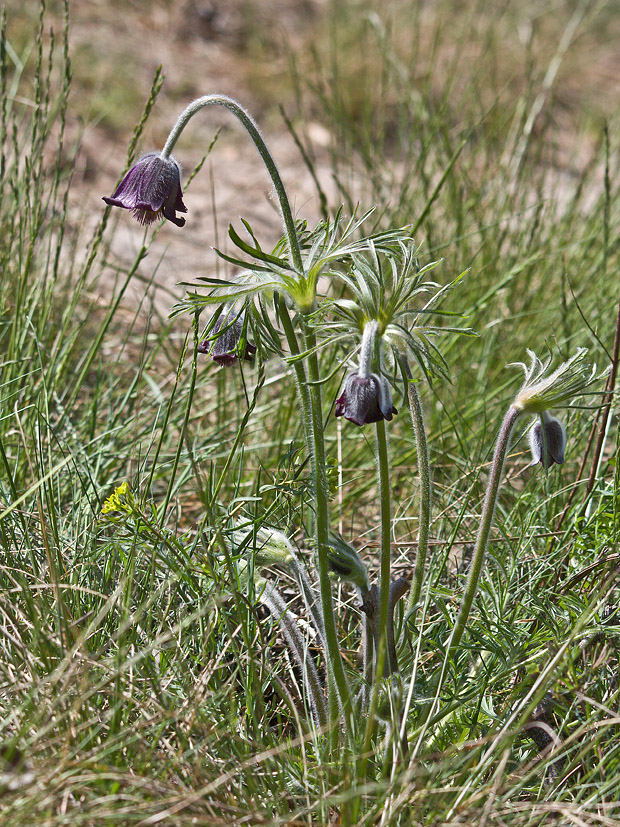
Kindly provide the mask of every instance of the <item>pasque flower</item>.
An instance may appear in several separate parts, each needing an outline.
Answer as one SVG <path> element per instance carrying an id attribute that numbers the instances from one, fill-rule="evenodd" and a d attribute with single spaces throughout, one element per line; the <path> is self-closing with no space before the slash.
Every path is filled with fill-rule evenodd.
<path id="1" fill-rule="evenodd" d="M 397 412 L 392 403 L 391 389 L 386 378 L 372 372 L 368 377 L 361 376 L 359 372 L 354 372 L 347 376 L 341 396 L 336 400 L 335 417 L 343 416 L 350 421 L 359 426 L 384 420 L 390 421 Z"/>
<path id="2" fill-rule="evenodd" d="M 546 470 L 553 464 L 563 464 L 565 460 L 564 454 L 566 443 L 566 435 L 564 427 L 561 422 L 547 412 L 543 412 L 542 419 L 537 420 L 529 432 L 529 440 L 532 457 L 532 466 L 541 463 Z"/>
<path id="3" fill-rule="evenodd" d="M 107 204 L 131 210 L 133 215 L 141 224 L 148 225 L 163 217 L 180 227 L 184 226 L 185 219 L 177 216 L 175 211 L 188 212 L 182 199 L 180 168 L 177 162 L 170 157 L 165 157 L 155 152 L 143 156 L 127 173 L 112 196 L 102 198 Z"/>
<path id="4" fill-rule="evenodd" d="M 462 637 L 474 599 L 482 569 L 502 480 L 503 468 L 509 448 L 512 432 L 517 421 L 522 414 L 539 415 L 539 421 L 530 429 L 530 444 L 533 456 L 533 464 L 541 462 L 546 469 L 555 463 L 563 463 L 566 438 L 562 424 L 547 412 L 552 408 L 569 406 L 578 395 L 583 394 L 596 378 L 596 367 L 588 365 L 586 348 L 578 348 L 574 355 L 549 374 L 550 359 L 544 363 L 531 351 L 527 351 L 530 361 L 529 366 L 522 363 L 514 363 L 523 369 L 525 376 L 523 384 L 505 414 L 497 440 L 480 521 L 480 525 L 463 597 L 447 648 L 445 664 L 458 646 Z"/>
<path id="5" fill-rule="evenodd" d="M 198 351 L 212 356 L 213 360 L 221 366 L 230 366 L 234 364 L 241 358 L 251 362 L 257 349 L 255 345 L 246 340 L 243 348 L 242 341 L 244 337 L 244 321 L 243 314 L 232 309 L 227 313 L 222 313 L 216 321 L 211 334 L 197 346 Z"/>
<path id="6" fill-rule="evenodd" d="M 343 416 L 359 426 L 384 420 L 390 421 L 397 412 L 392 403 L 391 389 L 388 381 L 382 374 L 370 372 L 375 338 L 379 326 L 374 319 L 365 324 L 362 340 L 358 370 L 351 373 L 346 377 L 342 393 L 335 403 L 335 417 Z"/>

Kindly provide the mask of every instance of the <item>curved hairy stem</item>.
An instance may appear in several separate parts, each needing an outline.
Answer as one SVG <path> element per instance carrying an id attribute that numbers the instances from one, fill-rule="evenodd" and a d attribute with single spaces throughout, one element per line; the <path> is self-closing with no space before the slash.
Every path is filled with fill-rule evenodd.
<path id="1" fill-rule="evenodd" d="M 273 617 L 277 620 L 290 652 L 302 677 L 315 722 L 319 726 L 324 726 L 327 722 L 327 714 L 322 685 L 312 658 L 308 656 L 306 644 L 293 615 L 289 610 L 284 599 L 273 585 L 268 582 L 259 597 L 260 602 L 268 608 Z"/>
<path id="2" fill-rule="evenodd" d="M 317 601 L 318 596 L 309 579 L 305 568 L 295 554 L 289 563 L 292 574 L 298 585 L 306 607 L 316 631 L 319 636 L 324 647 L 326 648 L 325 628 L 321 608 Z"/>
<path id="3" fill-rule="evenodd" d="M 498 436 L 481 517 L 480 525 L 462 601 L 450 639 L 445 659 L 458 647 L 467 622 L 478 584 L 488 544 L 489 537 L 494 517 L 497 500 L 502 481 L 505 459 L 509 448 L 512 431 L 517 419 L 521 412 L 515 406 L 511 406 L 504 419 Z"/>
<path id="4" fill-rule="evenodd" d="M 219 94 L 212 94 L 203 96 L 191 102 L 181 114 L 170 133 L 161 154 L 164 158 L 169 157 L 177 141 L 188 122 L 202 108 L 215 105 L 224 107 L 233 113 L 245 128 L 259 153 L 265 165 L 270 176 L 276 192 L 292 261 L 299 273 L 303 274 L 303 263 L 300 246 L 290 205 L 287 194 L 276 165 L 261 134 L 258 126 L 251 116 L 237 101 L 227 96 Z"/>
<path id="5" fill-rule="evenodd" d="M 487 548 L 502 480 L 505 460 L 509 448 L 512 431 L 521 411 L 512 404 L 504 418 L 497 440 L 480 521 L 480 525 L 467 580 L 460 608 L 446 648 L 441 671 L 437 683 L 434 698 L 424 713 L 425 725 L 421 731 L 416 752 L 423 740 L 428 725 L 432 722 L 434 713 L 437 708 L 446 673 L 451 657 L 459 645 L 467 623 L 477 588 Z"/>

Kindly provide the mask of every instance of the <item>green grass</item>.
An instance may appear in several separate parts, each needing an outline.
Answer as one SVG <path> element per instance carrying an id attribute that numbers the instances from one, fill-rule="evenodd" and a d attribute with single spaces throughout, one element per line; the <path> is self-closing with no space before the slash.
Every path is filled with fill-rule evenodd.
<path id="1" fill-rule="evenodd" d="M 391 760 L 392 744 L 380 726 L 364 778 L 349 751 L 329 763 L 323 738 L 308 725 L 303 694 L 275 621 L 262 611 L 240 565 L 247 551 L 222 552 L 222 538 L 241 515 L 254 525 L 277 525 L 309 551 L 311 483 L 290 370 L 279 358 L 225 372 L 196 354 L 191 318 L 162 319 L 156 301 L 156 274 L 143 264 L 151 233 L 132 268 L 121 267 L 109 252 L 116 222 L 130 219 L 103 214 L 93 232 L 70 221 L 67 207 L 76 147 L 64 134 L 71 109 L 69 43 L 33 35 L 34 48 L 16 40 L 2 51 L 2 155 L 0 159 L 0 683 L 0 817 L 3 825 L 210 824 L 511 824 L 613 824 L 620 818 L 617 625 L 602 625 L 604 606 L 617 603 L 617 436 L 614 416 L 591 491 L 577 477 L 600 396 L 567 413 L 567 463 L 548 472 L 529 468 L 526 440 L 513 444 L 486 565 L 463 643 L 450 666 L 437 719 L 423 719 L 461 598 L 497 430 L 522 377 L 504 366 L 548 345 L 564 357 L 584 345 L 603 369 L 612 351 L 618 298 L 618 120 L 603 130 L 604 100 L 573 108 L 562 97 L 583 67 L 583 52 L 618 26 L 611 6 L 581 6 L 557 3 L 537 19 L 529 46 L 513 36 L 519 21 L 507 8 L 441 3 L 430 17 L 419 4 L 393 3 L 381 26 L 363 19 L 360 7 L 337 3 L 330 12 L 330 35 L 315 44 L 312 67 L 300 65 L 295 128 L 303 143 L 306 117 L 318 118 L 334 131 L 329 160 L 341 203 L 375 208 L 376 228 L 414 224 L 423 262 L 444 258 L 432 276 L 444 284 L 466 269 L 469 274 L 449 296 L 449 306 L 480 334 L 441 342 L 453 382 L 422 383 L 435 495 L 431 550 L 416 628 L 400 638 L 399 657 L 405 695 L 411 687 L 407 759 Z M 340 373 L 324 386 L 327 450 L 344 481 L 332 491 L 332 521 L 362 552 L 376 581 L 380 532 L 373 436 L 328 416 Z M 399 413 L 390 427 L 395 573 L 411 567 L 417 524 L 418 485 L 414 441 L 402 398 L 394 400 Z M 551 725 L 561 740 L 559 776 L 552 777 L 557 755 L 540 757 L 524 725 L 547 691 L 555 698 Z M 354 593 L 334 583 L 341 637 L 350 674 L 355 672 L 361 620 Z M 547 71 L 571 18 L 576 24 L 574 39 L 537 111 Z M 104 501 L 126 480 L 131 492 L 121 510 L 102 516 Z M 127 286 L 138 279 L 144 295 L 138 308 L 123 300 Z M 337 345 L 321 353 L 321 365 L 335 366 L 346 351 Z M 296 594 L 288 574 L 273 570 L 287 596 Z M 13 47 L 27 59 L 25 67 L 13 60 Z M 145 114 L 156 104 L 157 79 Z"/>

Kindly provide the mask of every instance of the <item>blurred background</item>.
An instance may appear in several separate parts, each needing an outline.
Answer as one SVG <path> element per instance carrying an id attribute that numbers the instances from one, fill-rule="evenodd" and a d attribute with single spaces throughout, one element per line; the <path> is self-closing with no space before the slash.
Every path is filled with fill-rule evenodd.
<path id="1" fill-rule="evenodd" d="M 620 9 L 617 2 L 458 0 L 225 0 L 148 1 L 72 0 L 69 4 L 73 81 L 68 119 L 69 131 L 81 140 L 70 199 L 75 220 L 97 220 L 103 194 L 110 194 L 123 170 L 126 148 L 147 99 L 158 66 L 163 66 L 164 84 L 141 141 L 140 152 L 161 147 L 180 110 L 195 96 L 219 91 L 237 98 L 259 121 L 282 173 L 298 216 L 313 220 L 321 214 L 321 191 L 329 205 L 377 205 L 390 221 L 415 223 L 462 140 L 466 143 L 433 207 L 434 219 L 423 218 L 421 227 L 431 248 L 462 232 L 447 216 L 451 211 L 443 199 L 463 199 L 463 225 L 475 223 L 497 173 L 512 183 L 524 163 L 546 172 L 544 194 L 566 204 L 574 180 L 593 162 L 604 122 L 616 118 L 620 96 Z M 216 266 L 210 245 L 225 243 L 225 227 L 242 213 L 264 240 L 275 241 L 279 234 L 279 220 L 267 177 L 251 145 L 228 113 L 208 109 L 194 119 L 175 149 L 186 176 L 202 158 L 220 127 L 217 148 L 187 194 L 188 222 L 182 233 L 169 226 L 162 230 L 151 258 L 170 250 L 157 281 L 168 287 Z M 8 37 L 19 59 L 24 60 L 38 27 L 39 2 L 8 2 Z M 114 250 L 121 260 L 132 260 L 143 234 L 123 216 L 114 239 Z M 459 272 L 474 263 L 470 253 L 447 247 L 441 252 Z M 50 2 L 44 26 L 61 30 L 62 4 Z M 282 116 L 284 111 L 313 166 L 314 178 Z M 538 200 L 539 182 L 532 178 L 532 201 Z"/>

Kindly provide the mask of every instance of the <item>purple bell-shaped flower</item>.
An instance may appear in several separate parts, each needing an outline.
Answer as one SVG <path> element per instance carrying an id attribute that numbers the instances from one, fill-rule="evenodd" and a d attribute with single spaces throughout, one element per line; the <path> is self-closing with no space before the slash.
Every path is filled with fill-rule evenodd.
<path id="1" fill-rule="evenodd" d="M 109 205 L 131 210 L 133 215 L 141 224 L 148 225 L 163 217 L 180 227 L 184 226 L 185 218 L 177 217 L 176 211 L 186 213 L 187 209 L 183 203 L 180 176 L 180 168 L 177 162 L 169 157 L 163 157 L 158 153 L 149 153 L 141 158 L 127 173 L 111 197 L 104 197 L 103 200 Z"/>
<path id="2" fill-rule="evenodd" d="M 392 403 L 391 388 L 386 378 L 372 372 L 368 377 L 360 376 L 359 371 L 347 375 L 342 393 L 336 401 L 335 412 L 336 417 L 342 416 L 359 426 L 384 420 L 390 421 L 397 412 Z"/>
<path id="3" fill-rule="evenodd" d="M 241 358 L 247 361 L 252 361 L 257 349 L 255 345 L 246 340 L 244 349 L 240 351 L 244 328 L 244 315 L 232 309 L 227 313 L 222 313 L 217 320 L 209 337 L 199 344 L 197 348 L 198 352 L 213 356 L 213 360 L 221 366 L 230 366 L 234 364 Z"/>
<path id="4" fill-rule="evenodd" d="M 335 417 L 342 416 L 359 426 L 384 420 L 390 421 L 397 412 L 392 403 L 391 389 L 388 380 L 380 373 L 370 372 L 375 338 L 378 330 L 377 320 L 371 320 L 364 325 L 358 370 L 349 374 L 345 380 L 343 390 L 335 405 Z"/>

